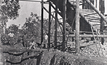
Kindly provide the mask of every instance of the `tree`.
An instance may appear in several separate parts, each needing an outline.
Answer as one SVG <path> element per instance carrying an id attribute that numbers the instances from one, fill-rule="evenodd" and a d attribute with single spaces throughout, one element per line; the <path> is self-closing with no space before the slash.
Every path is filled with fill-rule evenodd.
<path id="1" fill-rule="evenodd" d="M 10 25 L 12 26 L 9 26 L 8 30 L 10 30 L 8 32 L 16 34 L 18 31 L 18 26 L 14 24 Z"/>
<path id="2" fill-rule="evenodd" d="M 0 10 L 2 14 L 2 15 L 6 16 L 11 19 L 17 19 L 15 18 L 19 16 L 18 11 L 20 8 L 19 4 L 19 0 L 4 0 L 4 2 L 2 2 L 1 9 Z"/>
<path id="3" fill-rule="evenodd" d="M 41 24 L 39 19 L 38 18 L 37 14 L 33 14 L 31 11 L 31 16 L 27 18 L 26 17 L 26 21 L 22 28 L 24 36 L 24 37 L 26 41 L 25 40 L 26 43 L 32 40 L 32 39 L 35 40 L 36 43 L 40 43 L 40 32 L 41 32 L 40 28 L 41 30 L 40 25 Z M 25 45 L 26 45 L 26 44 L 25 43 Z"/>
<path id="4" fill-rule="evenodd" d="M 3 2 L 2 0 L 0 7 L 0 13 L 1 13 L 0 17 L 1 15 L 0 19 L 2 23 L 2 26 L 4 30 L 4 32 L 5 34 L 6 22 L 8 22 L 8 19 L 15 19 L 19 16 L 18 11 L 20 8 L 19 4 L 19 0 L 4 0 Z"/>
<path id="5" fill-rule="evenodd" d="M 20 8 L 19 4 L 19 0 L 3 0 L 5 1 L 1 0 L 0 1 L 0 25 L 1 23 L 0 28 L 0 38 L 1 40 L 1 35 L 3 32 L 3 27 L 5 30 L 6 22 L 8 21 L 8 17 L 10 19 L 16 19 L 16 16 L 17 18 L 19 14 L 18 13 L 18 9 Z M 3 52 L 1 50 L 3 48 L 0 48 L 0 61 L 0 65 L 4 65 Z M 2 47 L 2 43 L 0 39 L 0 47 Z"/>

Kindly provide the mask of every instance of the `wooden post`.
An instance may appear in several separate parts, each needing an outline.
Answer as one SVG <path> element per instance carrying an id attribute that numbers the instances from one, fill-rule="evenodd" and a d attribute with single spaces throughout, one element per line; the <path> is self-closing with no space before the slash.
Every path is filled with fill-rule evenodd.
<path id="1" fill-rule="evenodd" d="M 99 7 L 100 10 L 103 15 L 104 15 L 105 6 L 104 5 L 104 0 L 100 0 L 99 3 L 100 4 Z M 101 16 L 100 23 L 100 33 L 103 34 L 104 26 L 104 21 L 102 17 Z M 105 38 L 101 38 L 101 44 L 105 43 L 104 42 L 103 39 Z"/>
<path id="2" fill-rule="evenodd" d="M 82 9 L 85 9 L 85 0 L 83 0 Z"/>
<path id="3" fill-rule="evenodd" d="M 61 16 L 62 15 L 57 9 L 57 13 Z M 56 10 L 56 9 L 52 4 L 51 2 L 51 4 L 52 8 Z"/>
<path id="4" fill-rule="evenodd" d="M 44 15 L 43 8 L 43 0 L 41 2 L 41 45 L 43 41 L 43 13 Z"/>
<path id="5" fill-rule="evenodd" d="M 105 20 L 103 21 L 107 23 L 107 20 L 106 20 L 104 15 L 100 12 L 98 12 L 100 11 L 96 9 L 98 8 L 95 8 L 93 4 L 89 2 L 91 1 L 87 0 L 86 1 L 93 9 L 100 17 L 102 17 L 103 20 Z"/>
<path id="6" fill-rule="evenodd" d="M 66 8 L 67 10 L 66 3 L 67 5 L 67 0 L 63 0 L 63 38 L 62 47 L 62 51 L 66 51 L 65 50 L 66 41 L 65 43 L 66 32 L 65 34 L 66 29 L 65 31 L 66 27 L 65 25 L 66 19 Z"/>
<path id="7" fill-rule="evenodd" d="M 104 14 L 105 10 L 105 4 L 104 6 L 105 2 L 104 4 L 105 1 L 104 0 L 100 0 L 99 3 L 99 5 L 100 3 L 99 8 L 102 14 Z"/>
<path id="8" fill-rule="evenodd" d="M 58 18 L 57 11 L 57 6 L 56 4 L 55 13 L 55 43 L 54 41 L 55 45 L 55 49 L 57 45 L 57 24 L 58 20 L 57 22 Z"/>
<path id="9" fill-rule="evenodd" d="M 97 0 L 97 10 L 99 10 L 99 0 Z"/>
<path id="10" fill-rule="evenodd" d="M 79 40 L 79 34 L 80 28 L 80 24 L 79 19 L 80 21 L 79 12 L 79 0 L 76 0 L 76 25 L 75 36 L 76 41 L 75 39 L 75 41 L 76 45 L 75 43 L 76 51 L 78 54 L 80 52 L 80 48 L 78 47 L 80 47 Z"/>
<path id="11" fill-rule="evenodd" d="M 50 37 L 51 25 L 51 4 L 49 0 L 49 22 L 48 33 L 48 48 L 50 48 Z"/>
<path id="12" fill-rule="evenodd" d="M 93 34 L 89 34 L 87 35 L 78 35 L 80 36 L 78 37 L 89 38 L 93 37 Z M 107 35 L 102 34 L 104 35 L 96 35 L 98 34 L 94 35 L 94 37 L 104 38 L 107 38 Z M 73 35 L 69 35 L 69 38 L 75 37 L 74 33 Z M 62 37 L 62 35 L 58 35 L 57 37 Z"/>
<path id="13" fill-rule="evenodd" d="M 97 0 L 94 0 L 94 6 L 97 7 Z"/>

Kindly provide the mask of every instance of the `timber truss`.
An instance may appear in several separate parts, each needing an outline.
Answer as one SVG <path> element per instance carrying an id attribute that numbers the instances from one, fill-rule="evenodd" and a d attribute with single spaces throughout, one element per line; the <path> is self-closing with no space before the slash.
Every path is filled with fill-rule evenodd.
<path id="1" fill-rule="evenodd" d="M 70 39 L 79 37 L 80 38 L 94 38 L 95 41 L 101 40 L 98 42 L 103 44 L 103 39 L 106 38 L 107 38 L 107 35 L 104 34 L 107 33 L 105 29 L 106 29 L 106 25 L 107 21 L 105 18 L 105 15 L 104 17 L 102 10 L 101 12 L 95 7 L 94 6 L 89 0 L 84 0 L 79 2 L 80 3 L 78 4 L 82 6 L 82 9 L 80 9 L 79 8 L 77 12 L 76 9 L 77 11 L 77 6 L 76 2 L 77 4 L 78 2 L 75 1 L 77 0 L 73 1 L 75 0 L 62 0 L 64 1 L 60 0 L 49 0 L 45 2 L 42 0 L 41 5 L 41 44 L 43 41 L 43 27 L 44 9 L 49 15 L 49 20 L 48 35 L 48 47 L 50 47 L 50 31 L 51 27 L 50 22 L 51 24 L 51 18 L 54 18 L 55 20 L 55 34 L 54 43 L 55 47 L 57 47 L 57 43 L 60 41 L 56 40 L 60 37 L 62 37 L 62 50 L 64 51 L 66 49 L 67 41 L 68 38 L 67 37 L 71 38 Z M 62 26 L 63 32 L 62 30 L 62 35 L 58 35 L 57 30 L 58 32 L 57 27 L 58 24 Z M 77 13 L 79 10 L 79 12 L 80 17 L 79 15 L 80 20 L 80 24 L 76 24 L 75 20 L 79 18 L 76 18 Z M 58 18 L 58 14 L 59 15 L 63 18 L 62 19 L 63 22 L 61 23 Z M 72 28 L 72 30 L 67 29 L 67 27 L 66 23 L 70 25 L 68 26 Z M 45 4 L 49 4 L 49 9 L 48 9 L 43 5 Z M 52 9 L 54 9 L 55 13 L 55 15 L 52 14 Z M 77 48 L 79 47 L 79 48 L 81 47 L 79 43 L 75 43 L 79 45 Z M 66 29 L 69 33 L 67 36 L 66 33 Z M 85 4 L 88 4 L 89 8 L 86 7 Z M 77 42 L 79 41 L 75 39 L 75 42 Z M 75 26 L 80 26 L 79 28 Z M 74 32 L 76 31 L 74 30 L 80 30 L 78 31 Z M 78 34 L 79 32 L 79 36 Z"/>

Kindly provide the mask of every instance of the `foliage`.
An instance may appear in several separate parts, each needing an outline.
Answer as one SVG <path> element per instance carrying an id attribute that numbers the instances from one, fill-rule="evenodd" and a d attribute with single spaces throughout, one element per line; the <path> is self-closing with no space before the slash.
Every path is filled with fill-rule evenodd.
<path id="1" fill-rule="evenodd" d="M 40 32 L 41 34 L 40 29 L 41 29 L 40 26 L 40 20 L 38 20 L 38 18 L 37 14 L 35 14 L 31 13 L 31 16 L 27 18 L 26 17 L 26 21 L 22 28 L 24 29 L 22 29 L 23 31 L 25 37 L 26 35 L 26 39 L 30 39 L 28 40 L 32 39 L 36 40 L 35 41 L 40 43 L 39 39 L 40 41 Z"/>
<path id="2" fill-rule="evenodd" d="M 14 33 L 14 34 L 18 32 L 18 26 L 14 24 L 10 25 L 12 26 L 9 26 L 8 31 L 10 33 Z"/>
<path id="3" fill-rule="evenodd" d="M 19 0 L 4 0 L 3 4 L 2 2 L 1 10 L 0 10 L 2 13 L 2 15 L 4 15 L 11 19 L 17 19 L 15 18 L 19 16 L 18 11 L 20 8 L 19 4 Z"/>
<path id="4" fill-rule="evenodd" d="M 4 45 L 9 45 L 9 36 L 6 34 L 2 34 L 1 36 L 1 40 Z"/>
<path id="5" fill-rule="evenodd" d="M 19 38 L 19 34 L 17 34 L 18 32 L 18 26 L 13 24 L 8 28 L 6 30 L 6 34 L 2 34 L 1 36 L 1 40 L 4 46 L 5 45 L 12 45 L 16 44 Z"/>

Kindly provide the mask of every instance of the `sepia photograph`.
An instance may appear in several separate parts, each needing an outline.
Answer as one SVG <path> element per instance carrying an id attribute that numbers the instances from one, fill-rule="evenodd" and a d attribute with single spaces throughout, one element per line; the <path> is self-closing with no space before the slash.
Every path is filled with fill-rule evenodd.
<path id="1" fill-rule="evenodd" d="M 107 0 L 0 0 L 0 65 L 107 65 L 107 4 Z"/>

